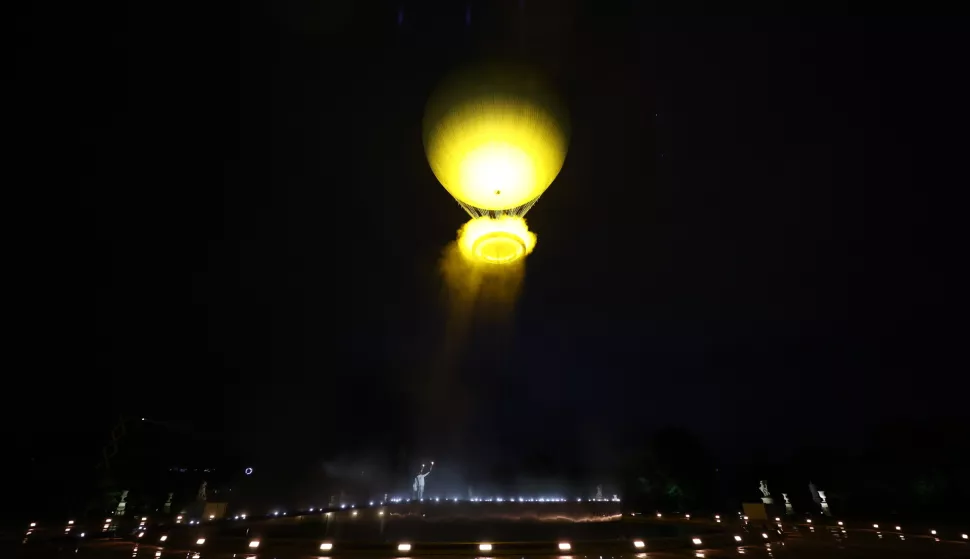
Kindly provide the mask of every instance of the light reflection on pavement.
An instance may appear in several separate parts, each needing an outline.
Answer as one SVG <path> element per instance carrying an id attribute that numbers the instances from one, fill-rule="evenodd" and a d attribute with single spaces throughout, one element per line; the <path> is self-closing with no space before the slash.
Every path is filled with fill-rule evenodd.
<path id="1" fill-rule="evenodd" d="M 688 549 L 634 553 L 622 553 L 559 555 L 520 555 L 503 554 L 492 557 L 451 554 L 412 554 L 404 557 L 374 553 L 365 554 L 367 559 L 607 559 L 665 559 L 682 558 L 705 559 L 731 558 L 746 559 L 864 559 L 868 558 L 889 559 L 953 559 L 970 557 L 970 545 L 960 542 L 939 541 L 928 537 L 911 537 L 904 540 L 871 537 L 867 534 L 836 539 L 794 536 L 782 542 L 720 549 Z M 360 554 L 309 555 L 270 553 L 217 553 L 173 551 L 149 545 L 134 545 L 129 543 L 114 542 L 101 545 L 89 545 L 78 548 L 68 547 L 36 553 L 27 552 L 18 555 L 27 558 L 120 559 L 360 559 Z"/>

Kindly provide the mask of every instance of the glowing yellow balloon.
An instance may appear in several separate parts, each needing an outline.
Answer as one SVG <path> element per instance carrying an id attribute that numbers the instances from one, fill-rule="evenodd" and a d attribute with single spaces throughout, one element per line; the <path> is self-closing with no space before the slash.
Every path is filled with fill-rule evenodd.
<path id="1" fill-rule="evenodd" d="M 489 67 L 461 75 L 445 83 L 430 99 L 424 122 L 424 142 L 428 161 L 439 182 L 475 217 L 491 212 L 502 212 L 522 216 L 549 186 L 562 168 L 568 147 L 567 120 L 561 103 L 533 77 L 520 71 Z"/>

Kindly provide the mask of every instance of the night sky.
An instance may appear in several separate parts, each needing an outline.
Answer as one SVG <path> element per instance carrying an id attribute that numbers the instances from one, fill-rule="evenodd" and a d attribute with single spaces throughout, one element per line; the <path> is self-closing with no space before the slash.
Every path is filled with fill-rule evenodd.
<path id="1" fill-rule="evenodd" d="M 322 462 L 383 453 L 413 461 L 435 459 L 460 471 L 484 471 L 495 462 L 528 464 L 540 446 L 556 446 L 566 468 L 607 460 L 629 438 L 669 424 L 695 430 L 723 461 L 741 461 L 755 448 L 784 454 L 809 441 L 851 446 L 869 429 L 887 420 L 966 422 L 963 206 L 965 132 L 951 108 L 961 97 L 960 29 L 941 20 L 665 18 L 637 2 L 472 1 L 469 24 L 465 2 L 303 2 L 244 9 L 225 20 L 153 14 L 147 5 L 124 14 L 99 14 L 118 25 L 73 26 L 71 13 L 52 18 L 49 32 L 25 32 L 24 78 L 28 97 L 40 124 L 29 128 L 30 207 L 42 219 L 25 277 L 34 309 L 25 316 L 22 392 L 43 403 L 29 430 L 15 402 L 6 428 L 24 456 L 97 452 L 118 414 L 188 422 L 197 433 L 216 433 L 223 454 L 247 463 L 311 471 Z M 477 323 L 443 384 L 434 384 L 433 363 L 443 348 L 446 309 L 437 261 L 466 216 L 431 174 L 420 143 L 423 104 L 438 81 L 462 65 L 486 58 L 524 60 L 548 76 L 568 102 L 573 138 L 563 171 L 527 218 L 539 238 L 514 315 L 507 323 Z"/>

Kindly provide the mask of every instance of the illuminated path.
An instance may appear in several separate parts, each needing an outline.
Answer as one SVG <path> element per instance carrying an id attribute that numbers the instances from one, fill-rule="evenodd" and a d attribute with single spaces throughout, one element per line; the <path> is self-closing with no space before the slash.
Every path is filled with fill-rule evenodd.
<path id="1" fill-rule="evenodd" d="M 683 557 L 706 558 L 845 558 L 970 558 L 970 541 L 924 534 L 907 534 L 863 528 L 844 530 L 839 527 L 786 526 L 784 537 L 773 534 L 765 539 L 759 530 L 742 531 L 741 526 L 675 520 L 664 524 L 683 533 L 700 534 L 692 541 L 681 536 L 660 535 L 643 541 L 616 539 L 595 541 L 569 540 L 565 537 L 558 541 L 491 542 L 487 543 L 451 541 L 359 542 L 335 540 L 335 544 L 324 544 L 281 531 L 259 540 L 256 531 L 269 532 L 255 525 L 218 534 L 210 529 L 207 540 L 193 540 L 174 534 L 161 543 L 157 532 L 135 541 L 115 540 L 88 541 L 81 545 L 74 541 L 39 542 L 15 546 L 13 557 L 69 557 L 153 559 L 298 559 L 309 558 L 332 559 L 358 557 L 398 559 L 447 558 L 494 558 L 507 557 L 553 559 L 653 559 Z M 618 522 L 632 531 L 639 531 L 636 523 Z M 194 532 L 204 527 L 184 527 Z M 734 542 L 735 534 L 740 534 L 741 542 Z"/>
<path id="2" fill-rule="evenodd" d="M 778 559 L 791 558 L 815 559 L 832 558 L 855 559 L 876 558 L 901 559 L 908 558 L 947 559 L 967 558 L 970 546 L 957 542 L 936 542 L 928 538 L 908 538 L 903 542 L 877 539 L 874 535 L 852 536 L 845 541 L 839 542 L 823 537 L 796 537 L 767 546 L 756 545 L 723 549 L 686 549 L 638 553 L 633 552 L 625 553 L 605 552 L 602 556 L 593 549 L 576 555 L 528 554 L 500 555 L 496 554 L 406 553 L 365 554 L 375 559 L 408 557 L 414 559 L 434 558 L 438 559 L 478 557 L 527 557 L 541 559 L 650 559 L 697 557 L 706 558 Z M 130 543 L 107 542 L 82 547 L 75 552 L 75 548 L 56 550 L 40 548 L 25 550 L 18 557 L 70 557 L 100 559 L 118 558 L 149 559 L 228 559 L 234 557 L 241 559 L 254 557 L 258 559 L 295 559 L 357 557 L 362 555 L 336 553 L 329 555 L 265 553 L 258 549 L 251 553 L 217 553 L 164 550 L 146 545 L 136 546 Z"/>
<path id="3" fill-rule="evenodd" d="M 736 518 L 673 514 L 620 514 L 619 502 L 473 503 L 407 503 L 405 504 L 287 514 L 282 512 L 260 517 L 181 523 L 151 523 L 148 518 L 105 519 L 94 526 L 68 520 L 66 526 L 32 523 L 21 541 L 0 542 L 0 557 L 106 557 L 212 559 L 292 559 L 308 557 L 335 559 L 342 557 L 407 558 L 436 557 L 602 559 L 646 559 L 664 557 L 847 557 L 970 557 L 970 535 L 954 526 L 905 526 L 869 524 L 820 518 L 791 522 L 751 523 L 739 514 Z"/>

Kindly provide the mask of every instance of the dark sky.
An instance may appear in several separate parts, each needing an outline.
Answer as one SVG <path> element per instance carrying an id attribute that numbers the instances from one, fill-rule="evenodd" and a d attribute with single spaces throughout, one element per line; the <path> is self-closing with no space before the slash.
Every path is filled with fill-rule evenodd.
<path id="1" fill-rule="evenodd" d="M 98 448 L 118 413 L 188 421 L 197 431 L 219 433 L 227 453 L 258 463 L 308 463 L 345 454 L 379 452 L 462 461 L 528 461 L 540 439 L 590 463 L 631 434 L 670 424 L 694 430 L 726 460 L 742 460 L 746 449 L 762 444 L 783 452 L 842 428 L 851 436 L 890 418 L 964 421 L 963 204 L 965 132 L 953 111 L 961 97 L 960 29 L 946 20 L 666 18 L 635 2 L 473 1 L 468 24 L 465 2 L 311 2 L 305 0 L 199 19 L 137 7 L 125 14 L 85 12 L 82 26 L 66 14 L 25 18 L 24 51 L 24 71 L 28 112 L 40 115 L 27 137 L 31 210 L 41 219 L 27 283 L 39 292 L 21 330 L 30 353 L 23 389 L 45 409 L 28 435 L 16 422 L 9 429 L 24 449 L 67 438 L 77 448 Z M 431 367 L 443 346 L 445 321 L 437 259 L 466 217 L 431 174 L 421 148 L 421 116 L 428 94 L 447 72 L 485 57 L 524 60 L 549 76 L 570 106 L 573 137 L 563 171 L 527 218 L 539 238 L 511 324 L 477 327 L 449 374 L 447 389 L 432 385 Z M 441 421 L 434 433 L 416 433 L 429 417 Z"/>

